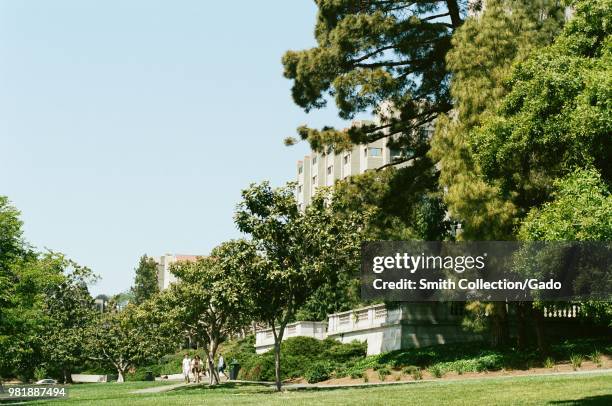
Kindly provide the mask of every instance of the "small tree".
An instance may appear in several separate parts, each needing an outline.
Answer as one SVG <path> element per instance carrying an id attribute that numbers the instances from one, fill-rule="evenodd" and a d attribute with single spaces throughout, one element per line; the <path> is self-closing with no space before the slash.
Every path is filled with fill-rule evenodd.
<path id="1" fill-rule="evenodd" d="M 165 315 L 160 313 L 158 309 L 149 301 L 139 306 L 129 304 L 123 311 L 105 313 L 88 329 L 86 342 L 91 359 L 101 361 L 112 366 L 117 370 L 119 383 L 124 382 L 126 372 L 132 367 L 139 363 L 156 359 L 165 354 L 176 345 L 177 336 L 171 331 L 166 328 L 166 324 L 162 323 Z"/>
<path id="2" fill-rule="evenodd" d="M 138 267 L 135 270 L 135 276 L 134 285 L 131 289 L 134 299 L 134 304 L 140 304 L 157 294 L 159 292 L 159 288 L 157 278 L 157 264 L 153 258 L 143 255 L 140 259 Z"/>
<path id="3" fill-rule="evenodd" d="M 71 382 L 71 373 L 74 366 L 82 362 L 86 356 L 83 345 L 86 329 L 95 317 L 92 298 L 87 287 L 87 283 L 96 280 L 90 269 L 81 266 L 56 254 L 50 254 L 41 260 L 54 265 L 63 276 L 60 282 L 49 286 L 46 291 L 43 308 L 47 321 L 46 328 L 42 335 L 42 346 L 43 360 L 52 371 L 61 375 L 64 382 Z"/>
<path id="4" fill-rule="evenodd" d="M 234 268 L 226 266 L 227 262 L 239 259 L 246 252 L 244 243 L 240 241 L 233 241 L 222 244 L 214 249 L 209 257 L 200 257 L 195 262 L 185 261 L 176 263 L 172 267 L 172 271 L 181 281 L 171 285 L 169 289 L 161 294 L 159 300 L 160 305 L 169 310 L 169 316 L 168 322 L 183 332 L 187 332 L 198 339 L 204 342 L 207 348 L 207 361 L 211 385 L 220 381 L 214 365 L 214 361 L 218 347 L 227 337 L 249 324 L 250 320 L 250 305 L 242 298 L 240 287 L 230 282 L 234 279 L 231 273 Z"/>
<path id="5" fill-rule="evenodd" d="M 530 210 L 519 231 L 519 239 L 526 241 L 594 241 L 609 242 L 612 238 L 612 198 L 607 185 L 595 169 L 579 169 L 554 183 L 555 190 L 552 194 L 553 200 L 540 207 Z M 556 261 L 557 257 L 562 257 L 565 251 L 562 245 L 555 245 L 548 250 L 537 248 L 540 259 L 532 252 L 528 261 L 520 263 L 519 271 L 529 277 L 548 278 L 563 270 Z M 589 291 L 610 292 L 612 272 L 608 269 L 602 271 L 599 266 L 591 267 L 588 262 L 588 254 L 578 253 L 575 257 L 581 258 L 576 271 L 585 275 L 580 281 L 589 286 Z M 582 303 L 585 313 L 612 327 L 612 304 L 608 301 L 587 301 Z M 543 308 L 545 303 L 538 301 L 533 305 L 533 312 L 536 323 L 536 335 L 539 348 L 544 351 L 549 348 L 543 323 Z M 610 247 L 608 244 L 608 256 Z"/>
<path id="6" fill-rule="evenodd" d="M 235 218 L 238 228 L 252 237 L 252 247 L 258 252 L 234 263 L 241 275 L 239 281 L 249 299 L 252 310 L 256 319 L 271 326 L 274 339 L 276 388 L 281 390 L 281 361 L 280 346 L 286 325 L 295 318 L 295 313 L 317 289 L 326 283 L 334 283 L 343 264 L 351 264 L 358 258 L 360 226 L 353 215 L 343 218 L 334 215 L 330 207 L 327 193 L 319 193 L 303 213 L 299 211 L 295 199 L 293 183 L 277 189 L 271 188 L 268 182 L 257 185 L 253 185 L 242 193 L 243 200 L 238 207 Z"/>

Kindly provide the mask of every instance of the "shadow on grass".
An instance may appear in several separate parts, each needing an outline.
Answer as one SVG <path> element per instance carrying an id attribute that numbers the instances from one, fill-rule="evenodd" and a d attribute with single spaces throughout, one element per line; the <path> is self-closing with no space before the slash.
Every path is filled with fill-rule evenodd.
<path id="1" fill-rule="evenodd" d="M 597 396 L 591 396 L 578 399 L 568 400 L 552 401 L 547 404 L 551 405 L 589 405 L 593 406 L 598 405 L 612 405 L 612 395 L 601 395 Z"/>

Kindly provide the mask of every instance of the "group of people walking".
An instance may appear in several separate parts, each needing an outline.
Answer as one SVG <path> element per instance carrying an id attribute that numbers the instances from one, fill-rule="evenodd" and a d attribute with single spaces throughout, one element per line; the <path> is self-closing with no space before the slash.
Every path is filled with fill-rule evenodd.
<path id="1" fill-rule="evenodd" d="M 191 376 L 193 376 L 193 382 L 199 383 L 202 372 L 204 372 L 203 362 L 199 355 L 195 355 L 193 359 L 187 354 L 189 353 L 185 353 L 182 363 L 182 370 L 184 378 L 186 383 L 191 383 Z M 227 379 L 229 378 L 225 373 L 225 362 L 223 357 L 220 353 L 218 360 L 217 365 L 218 374 L 220 379 L 221 374 Z"/>

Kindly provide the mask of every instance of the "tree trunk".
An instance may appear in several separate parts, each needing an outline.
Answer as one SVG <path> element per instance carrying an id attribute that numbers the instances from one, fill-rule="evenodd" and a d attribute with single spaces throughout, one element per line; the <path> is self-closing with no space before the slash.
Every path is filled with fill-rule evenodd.
<path id="1" fill-rule="evenodd" d="M 281 391 L 281 361 L 280 344 L 280 340 L 275 340 L 274 348 L 275 354 L 275 377 L 276 387 L 277 391 Z"/>
<path id="2" fill-rule="evenodd" d="M 527 324 L 527 311 L 528 307 L 531 307 L 531 303 L 521 302 L 516 303 L 517 317 L 517 346 L 519 350 L 523 350 L 527 347 L 528 343 Z"/>
<path id="3" fill-rule="evenodd" d="M 216 352 L 218 344 L 217 344 L 216 340 L 210 340 L 209 347 L 207 354 L 207 359 L 209 374 L 209 381 L 210 385 L 217 384 L 220 382 L 219 376 L 214 364 L 214 359 Z"/>
<path id="4" fill-rule="evenodd" d="M 548 341 L 546 338 L 544 324 L 544 318 L 543 309 L 537 308 L 533 308 L 533 313 L 535 325 L 537 342 L 538 348 L 542 353 L 546 354 L 548 351 Z"/>
<path id="5" fill-rule="evenodd" d="M 285 317 L 283 322 L 281 322 L 279 326 L 279 330 L 277 333 L 274 320 L 272 320 L 271 325 L 272 331 L 274 338 L 275 366 L 275 377 L 276 389 L 280 392 L 282 388 L 281 377 L 281 344 L 284 333 L 284 329 L 287 323 L 288 317 Z"/>
<path id="6" fill-rule="evenodd" d="M 446 2 L 448 11 L 450 16 L 452 25 L 454 28 L 458 28 L 464 22 L 461 18 L 460 13 L 458 2 L 457 0 L 447 0 Z"/>
<path id="7" fill-rule="evenodd" d="M 509 338 L 509 333 L 506 306 L 506 302 L 493 302 L 492 327 L 492 345 L 495 347 L 502 347 L 508 344 Z"/>
<path id="8" fill-rule="evenodd" d="M 125 382 L 124 376 L 125 372 L 125 370 L 119 367 L 117 368 L 118 374 L 118 376 L 117 383 L 121 383 Z"/>
<path id="9" fill-rule="evenodd" d="M 63 377 L 63 383 L 66 384 L 72 383 L 72 380 L 70 371 L 68 368 L 64 368 L 62 369 Z"/>

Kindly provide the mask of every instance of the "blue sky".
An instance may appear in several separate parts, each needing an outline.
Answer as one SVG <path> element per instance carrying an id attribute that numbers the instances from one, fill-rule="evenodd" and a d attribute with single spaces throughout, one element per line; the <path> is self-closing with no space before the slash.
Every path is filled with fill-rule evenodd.
<path id="1" fill-rule="evenodd" d="M 343 126 L 332 108 L 307 114 L 294 105 L 290 96 L 290 82 L 282 77 L 281 55 L 286 50 L 314 46 L 313 32 L 316 10 L 313 0 L 279 0 L 228 2 L 199 1 L 109 0 L 0 1 L 0 194 L 7 195 L 22 212 L 26 239 L 36 247 L 63 252 L 103 277 L 92 289 L 93 293 L 117 293 L 131 286 L 135 266 L 141 254 L 158 255 L 165 253 L 204 254 L 221 241 L 240 236 L 231 219 L 242 189 L 252 183 L 268 179 L 276 186 L 295 178 L 295 162 L 308 150 L 303 144 L 289 148 L 282 144 L 283 137 L 294 135 L 298 124 Z"/>

